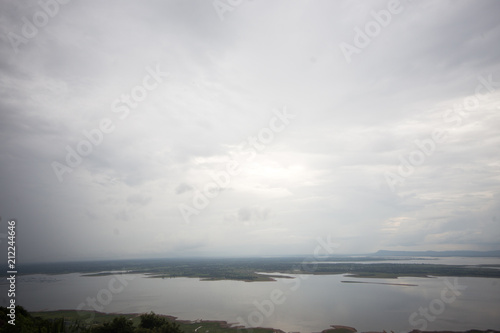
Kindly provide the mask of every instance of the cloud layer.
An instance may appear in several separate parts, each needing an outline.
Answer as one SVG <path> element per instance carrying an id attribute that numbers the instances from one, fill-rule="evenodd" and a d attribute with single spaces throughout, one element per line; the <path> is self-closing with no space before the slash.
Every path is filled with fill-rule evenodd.
<path id="1" fill-rule="evenodd" d="M 497 249 L 500 236 L 500 47 L 500 3 L 493 1 L 371 1 L 242 1 L 229 3 L 225 1 L 90 1 L 23 1 L 3 1 L 0 5 L 0 211 L 4 233 L 6 219 L 17 218 L 19 254 L 24 261 L 44 261 L 143 257 L 308 254 L 314 250 L 317 237 L 329 235 L 339 244 L 338 253 L 364 253 L 380 249 L 409 250 Z"/>

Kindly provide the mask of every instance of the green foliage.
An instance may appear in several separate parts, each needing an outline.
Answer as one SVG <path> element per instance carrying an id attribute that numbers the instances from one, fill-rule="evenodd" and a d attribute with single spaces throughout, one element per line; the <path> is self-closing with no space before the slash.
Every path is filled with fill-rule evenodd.
<path id="1" fill-rule="evenodd" d="M 0 321 L 0 332 L 11 333 L 15 333 L 19 332 L 26 333 L 65 333 L 65 325 L 64 318 L 49 320 L 45 320 L 38 317 L 34 317 L 25 309 L 21 306 L 15 306 L 15 320 L 13 321 L 15 325 L 8 323 L 11 319 L 8 315 L 11 310 L 5 307 L 0 307 L 0 312 L 1 316 Z"/>
<path id="2" fill-rule="evenodd" d="M 96 327 L 91 330 L 92 333 L 134 333 L 135 331 L 134 327 L 132 322 L 126 318 L 122 316 L 115 318 L 110 322 L 105 323 Z"/>
<path id="3" fill-rule="evenodd" d="M 150 331 L 149 332 L 167 333 L 181 333 L 181 331 L 178 324 L 170 322 L 164 317 L 159 316 L 153 312 L 149 312 L 151 313 L 140 315 L 141 321 L 139 327 L 142 329 L 149 329 Z M 142 331 L 143 332 L 148 332 L 149 331 Z"/>
<path id="4" fill-rule="evenodd" d="M 165 322 L 165 318 L 161 317 L 153 312 L 149 313 L 140 315 L 141 321 L 138 327 L 150 329 L 162 326 Z"/>
<path id="5" fill-rule="evenodd" d="M 16 306 L 15 317 L 15 326 L 8 323 L 10 319 L 7 315 L 11 312 L 7 307 L 0 307 L 0 332 L 4 333 L 183 333 L 178 324 L 170 321 L 163 317 L 152 312 L 140 316 L 141 321 L 138 327 L 134 327 L 132 320 L 123 316 L 118 316 L 109 321 L 99 324 L 85 324 L 81 321 L 77 319 L 67 320 L 63 318 L 53 318 L 45 319 L 33 316 L 21 306 Z"/>

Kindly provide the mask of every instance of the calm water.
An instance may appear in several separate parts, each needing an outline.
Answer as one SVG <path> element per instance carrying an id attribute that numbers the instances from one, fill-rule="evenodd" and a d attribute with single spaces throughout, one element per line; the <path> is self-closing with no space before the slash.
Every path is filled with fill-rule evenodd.
<path id="1" fill-rule="evenodd" d="M 287 331 L 318 332 L 332 325 L 345 325 L 354 327 L 361 331 L 409 331 L 416 328 L 433 330 L 500 329 L 500 279 L 472 278 L 400 278 L 396 280 L 380 279 L 357 279 L 342 275 L 293 275 L 296 279 L 279 279 L 275 282 L 206 281 L 190 278 L 156 279 L 141 275 L 124 275 L 128 279 L 120 281 L 116 276 L 85 277 L 75 273 L 54 276 L 40 275 L 18 276 L 17 287 L 17 302 L 31 311 L 65 309 L 89 309 L 93 307 L 104 312 L 137 313 L 153 311 L 157 313 L 173 315 L 183 319 L 194 320 L 199 319 L 222 320 L 235 323 L 277 328 Z M 348 283 L 340 281 L 360 281 L 384 283 L 413 284 L 418 286 Z M 6 305 L 6 285 L 2 284 L 1 304 Z M 427 316 L 418 313 L 420 308 L 428 311 Z M 414 312 L 413 325 L 408 321 Z M 458 288 L 454 293 L 450 288 Z"/>

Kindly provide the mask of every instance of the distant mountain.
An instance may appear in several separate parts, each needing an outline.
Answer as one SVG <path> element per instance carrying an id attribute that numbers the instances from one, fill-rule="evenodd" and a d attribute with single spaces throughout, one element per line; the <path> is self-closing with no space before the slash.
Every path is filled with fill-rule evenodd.
<path id="1" fill-rule="evenodd" d="M 399 256 L 407 256 L 414 257 L 418 256 L 427 257 L 500 257 L 500 251 L 398 251 L 380 250 L 375 253 L 369 255 L 374 256 L 382 256 L 386 257 Z"/>

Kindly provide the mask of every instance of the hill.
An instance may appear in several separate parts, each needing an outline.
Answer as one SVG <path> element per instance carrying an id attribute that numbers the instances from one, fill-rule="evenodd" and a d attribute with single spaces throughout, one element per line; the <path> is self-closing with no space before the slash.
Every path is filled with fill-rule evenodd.
<path id="1" fill-rule="evenodd" d="M 369 255 L 372 256 L 383 256 L 385 257 L 400 256 L 417 257 L 415 256 L 430 257 L 500 257 L 500 251 L 398 251 L 380 250 L 375 253 Z"/>

